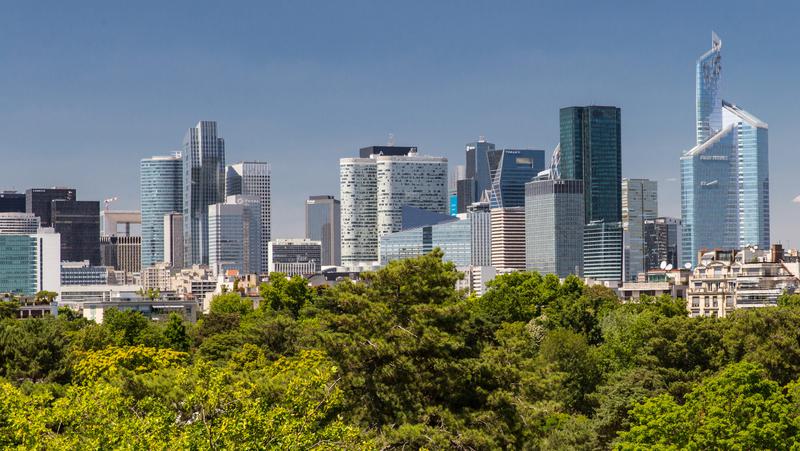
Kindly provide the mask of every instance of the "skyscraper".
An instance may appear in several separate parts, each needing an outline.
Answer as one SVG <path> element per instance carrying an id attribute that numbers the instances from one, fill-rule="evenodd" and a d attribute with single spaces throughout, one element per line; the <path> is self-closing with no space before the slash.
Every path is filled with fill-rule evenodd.
<path id="1" fill-rule="evenodd" d="M 60 235 L 48 229 L 34 234 L 10 234 L 0 233 L 0 293 L 12 293 L 31 296 L 40 291 L 45 290 L 61 293 L 60 274 Z"/>
<path id="2" fill-rule="evenodd" d="M 260 203 L 260 219 L 261 229 L 260 233 L 261 241 L 259 247 L 261 254 L 260 271 L 266 271 L 268 261 L 268 244 L 271 239 L 271 165 L 265 162 L 241 162 L 227 167 L 226 174 L 226 196 L 241 195 L 256 197 Z"/>
<path id="3" fill-rule="evenodd" d="M 41 222 L 41 227 L 52 227 L 51 216 L 52 200 L 63 200 L 72 201 L 76 200 L 76 190 L 71 188 L 60 188 L 54 187 L 52 188 L 40 188 L 28 189 L 26 192 L 26 212 L 32 213 L 40 218 Z"/>
<path id="4" fill-rule="evenodd" d="M 662 261 L 670 264 L 675 268 L 679 266 L 680 256 L 679 252 L 681 244 L 680 240 L 681 236 L 681 223 L 680 219 L 665 217 L 659 217 L 657 218 L 644 220 L 645 261 L 645 271 L 660 269 Z"/>
<path id="5" fill-rule="evenodd" d="M 521 149 L 503 149 L 499 150 L 491 150 L 487 153 L 491 183 L 490 192 L 490 208 L 523 207 L 525 202 L 525 184 L 533 180 L 544 167 L 545 154 L 543 150 Z"/>
<path id="6" fill-rule="evenodd" d="M 560 109 L 560 146 L 561 150 L 560 169 L 562 179 L 582 180 L 584 187 L 585 220 L 587 224 L 592 221 L 621 222 L 621 110 L 613 106 L 586 106 L 584 107 L 569 107 Z"/>
<path id="7" fill-rule="evenodd" d="M 525 185 L 526 191 L 525 207 L 526 261 L 526 269 L 537 271 L 543 274 L 554 274 L 562 278 L 572 274 L 582 276 L 583 261 L 584 205 L 583 183 L 579 180 L 556 180 L 546 179 L 531 181 Z"/>
<path id="8" fill-rule="evenodd" d="M 229 270 L 236 270 L 243 274 L 261 274 L 261 250 L 260 201 L 256 196 L 234 195 L 228 197 L 224 203 L 219 203 L 209 206 L 209 266 L 215 274 L 221 274 Z"/>
<path id="9" fill-rule="evenodd" d="M 477 142 L 468 143 L 465 150 L 466 154 L 466 179 L 471 179 L 475 181 L 475 193 L 473 199 L 480 199 L 484 191 L 491 189 L 491 178 L 490 174 L 488 153 L 495 150 L 495 144 L 487 142 L 481 135 Z"/>
<path id="10" fill-rule="evenodd" d="M 622 214 L 623 232 L 625 237 L 624 260 L 625 275 L 623 280 L 630 281 L 635 281 L 638 274 L 645 271 L 645 248 L 644 225 L 645 220 L 655 219 L 658 215 L 657 182 L 652 180 L 624 178 L 622 182 Z"/>
<path id="11" fill-rule="evenodd" d="M 209 264 L 208 247 L 208 206 L 223 202 L 225 195 L 225 151 L 224 140 L 217 135 L 217 123 L 213 121 L 200 121 L 196 126 L 189 129 L 184 139 L 182 156 L 183 162 L 183 204 L 185 265 Z"/>
<path id="12" fill-rule="evenodd" d="M 0 213 L 12 212 L 21 213 L 26 213 L 26 197 L 24 193 L 18 193 L 15 191 L 2 191 L 0 194 Z"/>
<path id="13" fill-rule="evenodd" d="M 491 266 L 492 262 L 491 219 L 490 207 L 488 202 L 475 202 L 467 208 L 467 215 L 470 220 L 471 248 L 471 253 L 470 266 Z"/>
<path id="14" fill-rule="evenodd" d="M 696 81 L 697 145 L 681 157 L 682 209 L 682 262 L 696 263 L 698 251 L 715 248 L 734 249 L 754 245 L 767 248 L 770 243 L 768 148 L 768 124 L 737 106 L 721 99 L 720 92 L 721 64 L 721 41 L 717 35 L 712 33 L 712 48 L 697 60 Z"/>
<path id="15" fill-rule="evenodd" d="M 36 234 L 40 226 L 40 218 L 31 213 L 3 212 L 0 215 L 0 234 Z"/>
<path id="16" fill-rule="evenodd" d="M 332 196 L 325 195 L 321 196 L 312 196 L 305 202 L 306 230 L 305 238 L 321 242 L 321 265 L 326 266 L 337 266 L 341 264 L 340 223 L 340 202 Z"/>
<path id="17" fill-rule="evenodd" d="M 141 267 L 147 268 L 157 263 L 165 261 L 164 248 L 164 234 L 163 219 L 166 214 L 183 211 L 183 164 L 180 153 L 176 152 L 173 156 L 158 156 L 142 159 L 140 163 L 140 197 L 142 230 Z"/>
<path id="18" fill-rule="evenodd" d="M 579 106 L 560 109 L 560 175 L 562 179 L 582 180 L 583 184 L 586 228 L 584 232 L 584 276 L 604 280 L 613 276 L 623 280 L 622 254 L 621 145 L 621 110 L 613 106 Z"/>
<path id="19" fill-rule="evenodd" d="M 412 207 L 427 211 L 448 214 L 447 185 L 447 159 L 417 155 L 415 151 L 403 156 L 373 156 L 369 158 L 345 158 L 340 160 L 341 220 L 341 233 L 342 265 L 350 266 L 378 262 L 378 239 L 380 235 L 401 231 L 404 207 Z"/>
<path id="20" fill-rule="evenodd" d="M 526 270 L 525 207 L 511 207 L 509 208 L 499 208 L 491 209 L 491 264 L 499 271 L 507 271 Z"/>
<path id="21" fill-rule="evenodd" d="M 74 262 L 88 260 L 93 267 L 101 265 L 100 248 L 100 210 L 98 201 L 81 201 L 53 200 L 51 208 L 51 223 L 56 233 L 60 234 L 61 254 L 62 261 L 69 261 Z"/>
<path id="22" fill-rule="evenodd" d="M 182 213 L 173 213 L 165 214 L 163 220 L 163 235 L 164 249 L 163 247 L 164 262 L 173 268 L 179 269 L 184 267 L 184 262 L 183 217 Z"/>

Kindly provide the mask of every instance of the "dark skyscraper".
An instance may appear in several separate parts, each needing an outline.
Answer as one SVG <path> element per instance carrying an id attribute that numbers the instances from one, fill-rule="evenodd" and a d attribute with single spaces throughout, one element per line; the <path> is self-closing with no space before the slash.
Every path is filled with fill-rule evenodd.
<path id="1" fill-rule="evenodd" d="M 475 193 L 473 197 L 476 200 L 481 198 L 484 191 L 491 189 L 491 181 L 489 165 L 488 153 L 495 150 L 495 145 L 486 141 L 482 136 L 477 142 L 470 143 L 466 145 L 466 179 L 470 179 L 475 180 Z"/>
<path id="2" fill-rule="evenodd" d="M 560 112 L 561 179 L 584 180 L 585 220 L 587 224 L 593 221 L 621 222 L 621 109 L 611 106 L 563 107 Z"/>
<path id="3" fill-rule="evenodd" d="M 0 213 L 25 213 L 26 209 L 25 194 L 19 193 L 15 191 L 5 191 L 0 193 Z"/>
<path id="4" fill-rule="evenodd" d="M 543 150 L 519 149 L 490 150 L 487 155 L 491 183 L 490 188 L 490 204 L 491 208 L 523 207 L 525 203 L 525 184 L 533 180 L 544 167 L 545 154 Z"/>
<path id="5" fill-rule="evenodd" d="M 325 195 L 321 196 L 311 196 L 306 202 L 306 233 L 305 237 L 312 240 L 321 242 L 321 263 L 323 266 L 340 265 L 340 202 L 332 196 Z"/>
<path id="6" fill-rule="evenodd" d="M 372 146 L 361 148 L 359 154 L 359 158 L 368 158 L 372 155 L 395 156 L 404 156 L 410 153 L 417 153 L 417 147 L 412 147 L 396 146 L 390 145 L 392 146 Z"/>
<path id="7" fill-rule="evenodd" d="M 51 214 L 52 200 L 61 200 L 72 201 L 76 200 L 76 190 L 69 188 L 35 188 L 26 190 L 26 212 L 34 214 L 40 218 L 41 222 L 41 227 L 52 227 Z"/>
<path id="8" fill-rule="evenodd" d="M 101 265 L 100 244 L 100 210 L 98 201 L 79 201 L 53 200 L 51 208 L 51 221 L 56 233 L 61 233 L 61 260 L 75 262 L 88 260 L 93 267 Z"/>

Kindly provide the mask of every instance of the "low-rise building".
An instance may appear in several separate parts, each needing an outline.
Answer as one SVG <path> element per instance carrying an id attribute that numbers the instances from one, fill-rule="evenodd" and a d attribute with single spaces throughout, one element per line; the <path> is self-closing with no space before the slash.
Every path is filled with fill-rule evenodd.
<path id="1" fill-rule="evenodd" d="M 687 292 L 687 307 L 691 316 L 708 316 L 723 317 L 738 309 L 766 307 L 777 305 L 777 298 L 785 292 L 792 293 L 800 286 L 800 281 L 789 265 L 783 262 L 783 251 L 780 245 L 773 245 L 771 249 L 767 250 L 750 247 L 740 250 L 716 250 L 698 253 L 699 264 L 693 269 Z"/>
<path id="2" fill-rule="evenodd" d="M 635 282 L 624 282 L 618 289 L 619 297 L 625 301 L 639 299 L 642 295 L 653 296 L 669 295 L 674 298 L 685 299 L 691 272 L 687 269 L 674 269 L 672 270 L 655 270 L 639 274 L 639 279 Z"/>

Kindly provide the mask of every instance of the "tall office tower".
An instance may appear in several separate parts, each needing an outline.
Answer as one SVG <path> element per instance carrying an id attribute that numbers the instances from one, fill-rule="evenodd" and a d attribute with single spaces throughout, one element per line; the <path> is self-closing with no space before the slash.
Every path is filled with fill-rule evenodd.
<path id="1" fill-rule="evenodd" d="M 320 271 L 321 248 L 321 243 L 317 241 L 305 239 L 277 239 L 268 243 L 268 253 L 269 257 L 268 266 L 268 272 L 271 274 L 276 272 L 283 273 L 290 277 L 295 275 L 310 276 Z"/>
<path id="2" fill-rule="evenodd" d="M 682 210 L 682 263 L 695 263 L 699 250 L 716 248 L 733 249 L 754 245 L 766 248 L 770 245 L 769 178 L 768 167 L 768 124 L 733 104 L 720 99 L 721 39 L 712 33 L 712 48 L 697 60 L 696 81 L 697 145 L 681 156 Z"/>
<path id="3" fill-rule="evenodd" d="M 140 190 L 142 247 L 141 252 L 141 268 L 147 268 L 157 263 L 165 261 L 164 248 L 164 236 L 163 219 L 166 214 L 183 211 L 183 164 L 180 152 L 176 152 L 171 156 L 158 156 L 142 159 L 140 163 Z M 180 269 L 183 265 L 183 258 L 180 258 L 181 265 L 172 267 Z"/>
<path id="4" fill-rule="evenodd" d="M 373 156 L 369 158 L 345 158 L 340 160 L 341 220 L 341 233 L 342 265 L 351 266 L 368 263 L 372 264 L 378 261 L 378 237 L 384 234 L 402 230 L 403 207 L 413 207 L 424 211 L 448 214 L 447 189 L 447 158 L 420 156 L 413 151 L 404 156 Z"/>
<path id="5" fill-rule="evenodd" d="M 525 202 L 525 184 L 534 179 L 545 166 L 545 154 L 543 150 L 520 149 L 490 150 L 487 155 L 488 159 L 491 184 L 490 193 L 490 204 L 491 208 L 523 207 Z"/>
<path id="6" fill-rule="evenodd" d="M 481 135 L 477 142 L 468 143 L 465 150 L 466 156 L 466 179 L 471 179 L 475 181 L 475 192 L 472 199 L 481 199 L 483 192 L 491 189 L 491 182 L 488 153 L 495 150 L 495 145 L 486 141 Z"/>
<path id="7" fill-rule="evenodd" d="M 491 265 L 501 272 L 506 271 L 525 270 L 526 266 L 525 221 L 525 207 L 520 207 L 503 208 L 491 209 Z"/>
<path id="8" fill-rule="evenodd" d="M 471 252 L 470 266 L 491 266 L 492 262 L 491 219 L 490 207 L 488 201 L 474 203 L 467 208 L 467 216 L 470 220 Z"/>
<path id="9" fill-rule="evenodd" d="M 183 217 L 182 213 L 173 212 L 165 215 L 163 219 L 163 232 L 164 256 L 163 260 L 172 268 L 179 269 L 184 267 L 184 262 Z"/>
<path id="10" fill-rule="evenodd" d="M 194 127 L 189 129 L 184 139 L 182 156 L 183 160 L 183 200 L 185 265 L 204 264 L 209 264 L 209 247 L 208 218 L 209 206 L 223 202 L 225 197 L 225 151 L 224 140 L 217 135 L 217 123 L 213 121 L 201 121 Z"/>
<path id="11" fill-rule="evenodd" d="M 376 174 L 377 188 L 377 220 L 378 236 L 402 230 L 402 215 L 403 207 L 413 207 L 432 212 L 448 214 L 449 210 L 447 196 L 447 168 L 448 162 L 446 158 L 421 156 L 413 152 L 406 156 L 384 156 L 376 158 L 377 164 Z"/>
<path id="12" fill-rule="evenodd" d="M 61 257 L 63 261 L 79 261 L 88 260 L 92 266 L 99 266 L 101 262 L 100 253 L 100 210 L 98 201 L 79 201 L 53 200 L 51 210 L 51 221 L 55 232 L 60 234 L 61 248 Z"/>
<path id="13" fill-rule="evenodd" d="M 254 196 L 260 201 L 261 242 L 258 246 L 261 252 L 261 261 L 259 266 L 263 272 L 267 269 L 268 249 L 268 244 L 271 239 L 271 165 L 265 162 L 242 162 L 227 166 L 226 175 L 226 196 L 239 195 Z"/>
<path id="14" fill-rule="evenodd" d="M 21 213 L 26 213 L 26 198 L 25 194 L 14 191 L 2 191 L 0 194 L 0 213 L 12 212 Z"/>
<path id="15" fill-rule="evenodd" d="M 229 270 L 236 270 L 241 274 L 261 274 L 261 223 L 260 200 L 257 196 L 233 195 L 226 198 L 226 202 L 209 206 L 209 266 L 215 274 L 222 274 Z"/>
<path id="16" fill-rule="evenodd" d="M 623 275 L 622 247 L 621 162 L 621 110 L 613 106 L 579 106 L 560 109 L 560 159 L 559 170 L 561 178 L 567 180 L 583 180 L 585 219 L 587 226 L 584 235 L 584 276 L 589 277 L 601 276 L 606 281 L 609 274 L 618 274 L 621 282 Z M 607 259 L 617 257 L 616 240 L 607 237 L 616 237 L 617 228 L 620 236 L 618 261 L 614 262 Z M 598 232 L 598 221 L 607 223 Z M 610 270 L 608 265 L 617 265 L 616 269 Z"/>
<path id="17" fill-rule="evenodd" d="M 459 213 L 458 184 L 459 181 L 465 179 L 466 175 L 466 166 L 462 165 L 458 165 L 451 169 L 448 180 L 448 190 L 449 212 L 451 216 L 455 216 Z M 465 208 L 461 213 L 466 212 Z"/>
<path id="18" fill-rule="evenodd" d="M 340 228 L 340 202 L 332 196 L 323 195 L 321 196 L 310 196 L 305 205 L 306 219 L 306 233 L 305 238 L 321 242 L 321 266 L 339 266 L 341 261 Z"/>
<path id="19" fill-rule="evenodd" d="M 554 274 L 562 278 L 572 274 L 581 276 L 583 267 L 584 199 L 583 182 L 579 180 L 556 180 L 546 179 L 531 181 L 525 185 L 526 193 L 525 204 L 526 268 L 545 274 Z"/>
<path id="20" fill-rule="evenodd" d="M 40 226 L 40 218 L 31 213 L 5 212 L 0 213 L 0 234 L 36 234 Z"/>
<path id="21" fill-rule="evenodd" d="M 585 225 L 583 247 L 584 277 L 604 281 L 622 281 L 623 233 L 621 222 L 594 221 Z"/>
<path id="22" fill-rule="evenodd" d="M 41 227 L 52 227 L 51 216 L 52 200 L 61 200 L 72 201 L 76 200 L 76 190 L 69 188 L 55 188 L 36 188 L 26 190 L 26 212 L 34 214 L 40 218 L 41 222 Z"/>
<path id="23" fill-rule="evenodd" d="M 141 236 L 133 236 L 117 235 L 105 236 L 100 236 L 101 264 L 103 266 L 112 267 L 116 270 L 123 271 L 130 273 L 136 273 L 141 271 Z"/>
<path id="24" fill-rule="evenodd" d="M 680 257 L 679 253 L 681 244 L 681 219 L 665 217 L 650 219 L 644 221 L 645 263 L 645 271 L 660 269 L 661 262 L 665 262 L 677 268 L 680 261 Z"/>
<path id="25" fill-rule="evenodd" d="M 60 293 L 61 289 L 60 278 L 60 235 L 49 229 L 33 234 L 0 234 L 0 293 L 10 293 L 31 296 L 40 291 L 45 290 Z"/>
<path id="26" fill-rule="evenodd" d="M 657 182 L 652 180 L 624 178 L 622 182 L 622 214 L 623 232 L 626 237 L 624 251 L 624 267 L 625 271 L 624 280 L 629 281 L 635 281 L 638 274 L 645 271 L 645 252 L 644 221 L 656 218 L 658 214 Z"/>
<path id="27" fill-rule="evenodd" d="M 476 198 L 477 187 L 475 179 L 463 179 L 456 182 L 457 209 L 457 213 L 464 213 L 468 211 L 469 206 L 476 202 L 478 198 Z"/>
<path id="28" fill-rule="evenodd" d="M 378 261 L 377 207 L 377 166 L 375 158 L 342 158 L 340 162 L 341 234 L 341 263 L 346 266 L 354 266 L 368 262 Z"/>

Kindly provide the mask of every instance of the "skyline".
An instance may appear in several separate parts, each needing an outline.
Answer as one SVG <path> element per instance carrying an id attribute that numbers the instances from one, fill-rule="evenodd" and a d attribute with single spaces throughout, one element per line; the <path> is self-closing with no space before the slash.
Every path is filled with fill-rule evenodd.
<path id="1" fill-rule="evenodd" d="M 413 4 L 403 12 L 361 2 L 343 7 L 320 4 L 310 12 L 286 4 L 256 5 L 246 13 L 208 5 L 200 15 L 177 4 L 157 7 L 158 17 L 151 18 L 136 9 L 54 5 L 45 16 L 23 4 L 0 21 L 11 38 L 0 44 L 8 68 L 0 77 L 8 98 L 0 107 L 0 156 L 21 166 L 0 183 L 0 190 L 61 186 L 76 187 L 81 200 L 120 197 L 113 209 L 139 208 L 138 160 L 179 150 L 184 131 L 201 120 L 216 120 L 226 141 L 226 164 L 251 160 L 267 161 L 273 168 L 273 236 L 296 237 L 304 220 L 304 203 L 309 195 L 338 195 L 338 158 L 356 156 L 359 147 L 384 144 L 392 132 L 399 145 L 419 146 L 420 154 L 448 157 L 450 167 L 464 163 L 464 145 L 482 135 L 501 148 L 545 148 L 547 160 L 558 141 L 558 109 L 570 105 L 607 104 L 622 107 L 622 176 L 658 180 L 660 215 L 680 217 L 679 157 L 694 142 L 694 63 L 707 48 L 712 29 L 725 41 L 723 98 L 756 113 L 770 125 L 772 241 L 800 245 L 800 234 L 793 225 L 800 220 L 800 205 L 792 202 L 800 189 L 792 187 L 790 169 L 795 163 L 790 122 L 799 111 L 791 92 L 800 67 L 785 57 L 798 51 L 790 26 L 795 5 L 740 12 L 727 1 L 728 9 L 711 4 L 679 6 L 667 12 L 639 4 L 609 12 L 588 3 L 530 9 L 532 14 L 496 9 L 487 3 L 466 6 Z M 190 17 L 200 29 L 211 25 L 216 14 L 226 17 L 218 36 L 180 35 Z M 563 18 L 596 19 L 569 34 L 555 32 Z M 64 28 L 80 15 L 89 18 L 86 29 Z M 468 25 L 481 18 L 487 31 L 475 34 Z M 602 26 L 604 19 L 620 20 L 617 27 Z M 603 39 L 585 40 L 602 32 Z"/>

